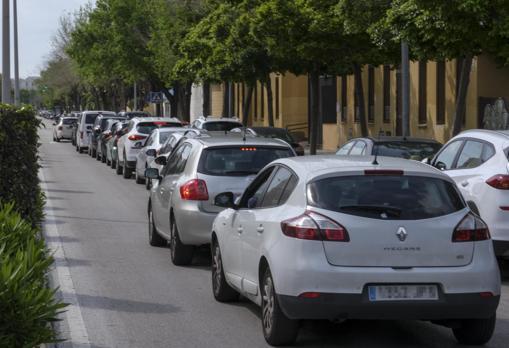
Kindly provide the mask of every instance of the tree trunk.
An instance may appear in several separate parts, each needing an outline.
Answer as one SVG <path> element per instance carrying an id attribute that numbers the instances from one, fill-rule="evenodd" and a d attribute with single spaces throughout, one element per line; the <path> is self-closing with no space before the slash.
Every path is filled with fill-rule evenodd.
<path id="1" fill-rule="evenodd" d="M 362 81 L 362 67 L 358 64 L 354 64 L 354 73 L 355 87 L 355 91 L 358 107 L 359 116 L 361 128 L 362 137 L 368 137 L 368 127 L 366 117 L 364 97 L 364 93 Z"/>
<path id="2" fill-rule="evenodd" d="M 253 83 L 249 83 L 248 86 L 246 95 L 244 100 L 243 107 L 243 117 L 242 122 L 245 127 L 247 127 L 249 123 L 249 114 L 251 109 L 253 90 L 254 92 L 254 87 Z"/>
<path id="3" fill-rule="evenodd" d="M 229 89 L 229 84 L 228 82 L 224 82 L 223 85 L 223 100 L 222 117 L 229 117 L 229 98 L 230 100 L 229 94 L 230 90 Z"/>
<path id="4" fill-rule="evenodd" d="M 312 155 L 316 155 L 317 151 L 318 137 L 319 132 L 318 131 L 319 109 L 319 75 L 318 71 L 314 71 L 309 74 L 310 84 L 310 113 L 311 111 L 310 120 L 310 129 L 309 133 L 310 153 Z"/>
<path id="5" fill-rule="evenodd" d="M 452 134 L 453 137 L 461 131 L 465 117 L 466 111 L 466 100 L 468 91 L 468 87 L 470 82 L 470 76 L 473 58 L 472 55 L 467 55 L 463 61 L 461 68 L 460 79 L 459 83 L 458 94 L 456 100 L 456 104 L 453 129 Z"/>
<path id="6" fill-rule="evenodd" d="M 265 88 L 266 86 L 267 99 L 268 117 L 268 121 L 269 127 L 274 127 L 274 113 L 273 102 L 272 85 L 270 75 L 266 78 Z"/>
<path id="7" fill-rule="evenodd" d="M 203 111 L 203 116 L 209 116 L 211 113 L 211 107 L 210 102 L 211 104 L 210 97 L 210 84 L 208 81 L 204 81 L 202 86 L 203 90 L 203 108 L 202 113 Z"/>
<path id="8" fill-rule="evenodd" d="M 174 90 L 174 95 L 173 95 L 169 92 L 168 88 L 163 88 L 162 91 L 163 93 L 166 97 L 170 104 L 170 117 L 177 117 L 177 106 L 178 102 L 176 97 L 175 96 L 175 87 Z"/>
<path id="9" fill-rule="evenodd" d="M 192 88 L 192 82 L 189 82 L 185 84 L 184 89 L 184 94 L 183 92 L 184 98 L 184 107 L 183 120 L 189 122 L 190 120 L 190 108 L 191 104 Z"/>

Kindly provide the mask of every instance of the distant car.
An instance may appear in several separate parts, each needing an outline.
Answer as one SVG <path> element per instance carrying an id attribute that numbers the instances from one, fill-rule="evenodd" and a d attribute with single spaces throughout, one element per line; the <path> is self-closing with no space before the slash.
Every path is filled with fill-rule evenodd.
<path id="1" fill-rule="evenodd" d="M 109 120 L 113 119 L 118 120 L 126 120 L 126 118 L 119 116 L 108 115 L 104 115 L 100 114 L 96 119 L 93 126 L 92 131 L 89 136 L 90 138 L 90 145 L 88 151 L 89 155 L 98 160 L 102 159 L 96 155 L 100 152 L 100 143 L 101 136 L 106 129 Z"/>
<path id="2" fill-rule="evenodd" d="M 141 118 L 152 117 L 152 115 L 150 113 L 142 111 L 133 111 L 127 112 L 123 111 L 118 113 L 118 116 L 123 117 L 129 120 L 133 118 Z"/>
<path id="3" fill-rule="evenodd" d="M 113 126 L 119 122 L 121 123 L 126 120 L 123 118 L 110 118 L 106 120 L 106 124 L 102 130 L 102 131 L 97 137 L 97 152 L 96 156 L 97 160 L 101 160 L 104 164 L 107 162 L 107 142 L 111 139 L 112 135 L 112 130 Z"/>
<path id="4" fill-rule="evenodd" d="M 409 137 L 387 136 L 382 136 L 378 138 L 369 137 L 363 138 L 356 138 L 351 140 L 341 147 L 336 153 L 338 155 L 374 155 L 410 159 L 420 161 L 433 157 L 436 152 L 443 146 L 438 142 L 432 139 L 426 139 Z"/>
<path id="5" fill-rule="evenodd" d="M 430 162 L 430 164 L 442 171 L 453 179 L 466 200 L 474 212 L 480 216 L 487 224 L 492 234 L 496 256 L 509 258 L 509 131 L 481 130 L 467 130 L 452 138 Z"/>
<path id="6" fill-rule="evenodd" d="M 278 139 L 268 139 L 249 137 L 245 140 L 236 134 L 222 135 L 203 135 L 185 139 L 172 153 L 162 171 L 151 168 L 147 169 L 145 176 L 152 179 L 152 185 L 148 207 L 149 217 L 149 243 L 154 246 L 163 245 L 169 240 L 170 244 L 172 262 L 176 265 L 187 265 L 192 261 L 195 246 L 210 244 L 210 228 L 215 217 L 222 209 L 215 206 L 214 202 L 217 194 L 224 191 L 231 191 L 239 195 L 250 182 L 260 169 L 273 160 L 283 157 L 295 156 L 293 149 L 285 142 Z"/>
<path id="7" fill-rule="evenodd" d="M 116 113 L 108 111 L 85 111 L 82 112 L 77 124 L 76 145 L 76 151 L 81 152 L 88 149 L 90 145 L 90 135 L 92 132 L 93 125 L 96 119 L 100 114 L 115 117 Z"/>
<path id="8" fill-rule="evenodd" d="M 283 140 L 290 144 L 298 156 L 303 156 L 305 153 L 304 147 L 295 140 L 288 130 L 284 128 L 270 127 L 247 127 L 246 131 L 256 136 L 268 138 L 275 138 Z M 235 131 L 242 132 L 244 128 L 236 128 Z"/>
<path id="9" fill-rule="evenodd" d="M 77 122 L 73 125 L 72 129 L 71 140 L 71 144 L 74 146 L 76 146 L 77 130 Z M 72 112 L 71 115 L 77 119 L 77 121 L 81 118 L 81 113 L 79 112 Z"/>
<path id="10" fill-rule="evenodd" d="M 225 209 L 214 220 L 211 236 L 212 262 L 212 288 L 215 298 L 221 302 L 235 301 L 240 294 L 261 306 L 262 331 L 267 342 L 272 345 L 291 345 L 297 338 L 300 319 L 332 320 L 343 319 L 394 320 L 425 320 L 450 327 L 459 343 L 470 345 L 483 344 L 490 340 L 494 330 L 501 291 L 500 277 L 488 228 L 484 222 L 468 208 L 452 180 L 433 168 L 420 162 L 379 156 L 377 164 L 373 164 L 373 156 L 333 156 L 308 156 L 276 160 L 263 169 L 248 187 L 236 205 L 231 191 L 216 195 L 216 204 Z M 199 185 L 193 193 L 201 192 Z"/>
<path id="11" fill-rule="evenodd" d="M 128 122 L 123 121 L 119 121 L 112 125 L 111 132 L 111 136 L 108 140 L 106 144 L 106 164 L 112 167 L 112 169 L 116 169 L 118 175 L 123 172 L 118 172 L 118 168 L 117 163 L 118 162 L 117 147 L 118 139 L 123 135 L 124 135 L 127 130 Z"/>
<path id="12" fill-rule="evenodd" d="M 211 117 L 213 116 L 205 117 L 201 116 L 192 123 L 192 127 L 196 129 L 210 131 L 229 131 L 235 128 L 243 127 L 242 123 L 236 118 L 229 118 Z"/>
<path id="13" fill-rule="evenodd" d="M 120 138 L 117 143 L 117 147 L 118 163 L 121 167 L 121 169 L 117 169 L 117 173 L 120 172 L 126 179 L 130 178 L 132 173 L 136 166 L 136 157 L 148 137 L 153 130 L 157 128 L 182 127 L 181 122 L 175 118 L 165 118 L 150 117 L 146 118 L 134 118 L 129 121 L 128 126 L 127 133 Z"/>
<path id="14" fill-rule="evenodd" d="M 72 139 L 73 129 L 77 122 L 77 118 L 71 117 L 62 117 L 57 121 L 53 123 L 54 127 L 53 132 L 53 141 L 59 142 L 63 139 Z"/>
<path id="15" fill-rule="evenodd" d="M 152 131 L 150 135 L 145 142 L 142 149 L 138 153 L 136 159 L 135 175 L 136 183 L 140 184 L 144 184 L 146 180 L 144 175 L 146 170 L 151 162 L 159 155 L 159 151 L 163 144 L 168 139 L 171 134 L 176 133 L 184 133 L 185 128 L 180 127 L 178 128 L 157 128 Z"/>

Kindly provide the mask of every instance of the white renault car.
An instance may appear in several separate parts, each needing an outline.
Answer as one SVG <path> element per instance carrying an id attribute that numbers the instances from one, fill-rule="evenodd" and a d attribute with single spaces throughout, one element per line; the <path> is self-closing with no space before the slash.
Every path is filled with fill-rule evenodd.
<path id="1" fill-rule="evenodd" d="M 130 120 L 128 124 L 127 133 L 120 137 L 117 144 L 117 153 L 118 157 L 117 170 L 117 174 L 123 174 L 123 177 L 127 179 L 131 177 L 132 172 L 136 166 L 136 158 L 138 153 L 143 146 L 146 140 L 152 131 L 157 128 L 178 127 L 182 127 L 181 121 L 176 118 L 145 117 L 141 118 L 135 117 Z"/>
<path id="2" fill-rule="evenodd" d="M 431 164 L 451 177 L 454 181 L 473 211 L 481 217 L 487 224 L 492 235 L 496 255 L 502 257 L 509 257 L 509 131 L 477 130 L 468 130 L 451 139 L 432 160 Z"/>
<path id="3" fill-rule="evenodd" d="M 77 120 L 77 118 L 73 117 L 61 117 L 58 121 L 53 124 L 54 125 L 53 134 L 53 140 L 57 142 L 60 142 L 60 140 L 65 139 L 71 139 L 72 137 L 73 128 L 75 127 Z"/>
<path id="4" fill-rule="evenodd" d="M 371 156 L 312 156 L 276 160 L 263 169 L 235 204 L 230 191 L 215 197 L 216 205 L 229 208 L 220 213 L 213 223 L 211 239 L 213 261 L 212 270 L 212 287 L 215 298 L 222 302 L 236 300 L 240 293 L 262 307 L 262 329 L 267 342 L 273 345 L 291 344 L 297 337 L 300 319 L 383 319 L 426 320 L 452 328 L 458 341 L 467 344 L 483 344 L 491 338 L 495 326 L 496 312 L 500 297 L 500 276 L 488 228 L 482 220 L 469 209 L 452 180 L 438 170 L 422 163 L 380 156 L 377 163 Z"/>

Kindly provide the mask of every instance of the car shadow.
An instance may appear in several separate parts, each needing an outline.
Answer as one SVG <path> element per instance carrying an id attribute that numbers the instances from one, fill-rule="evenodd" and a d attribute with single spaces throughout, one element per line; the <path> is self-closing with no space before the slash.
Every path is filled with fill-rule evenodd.
<path id="1" fill-rule="evenodd" d="M 84 308 L 109 310 L 117 312 L 119 311 L 123 312 L 134 313 L 157 314 L 168 314 L 180 312 L 180 308 L 169 303 L 158 303 L 134 300 L 122 299 L 103 296 L 86 295 L 82 294 L 77 294 L 77 298 L 80 306 Z"/>

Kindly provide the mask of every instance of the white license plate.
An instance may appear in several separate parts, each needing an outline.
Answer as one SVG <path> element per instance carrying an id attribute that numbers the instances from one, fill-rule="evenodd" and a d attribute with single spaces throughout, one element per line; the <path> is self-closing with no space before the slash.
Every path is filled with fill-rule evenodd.
<path id="1" fill-rule="evenodd" d="M 439 300 L 437 285 L 381 285 L 379 286 L 369 286 L 368 289 L 369 301 L 391 301 L 414 300 Z"/>

